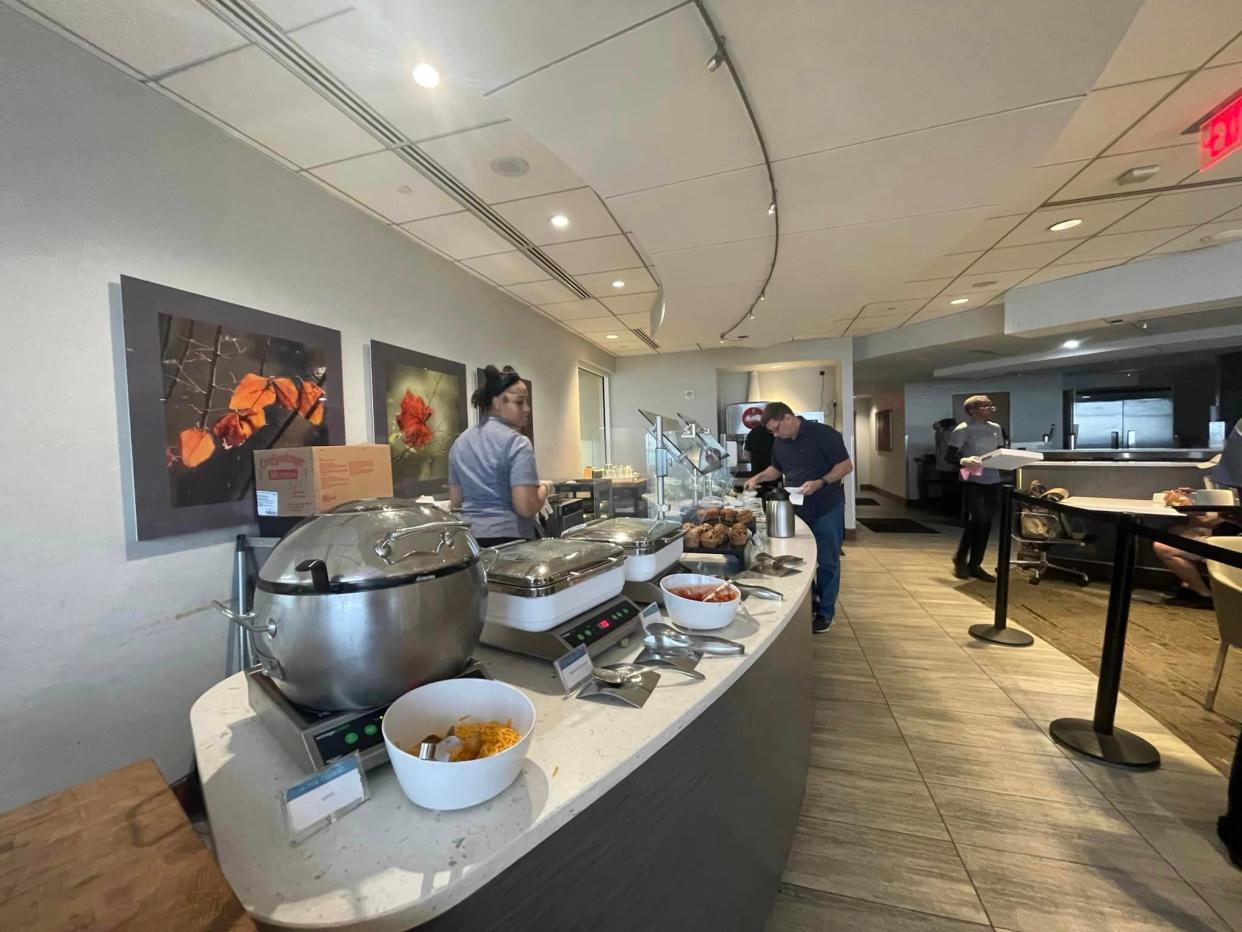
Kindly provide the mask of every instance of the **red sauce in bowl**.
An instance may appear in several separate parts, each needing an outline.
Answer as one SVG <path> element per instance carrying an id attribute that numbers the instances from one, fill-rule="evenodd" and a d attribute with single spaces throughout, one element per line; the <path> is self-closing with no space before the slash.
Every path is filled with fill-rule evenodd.
<path id="1" fill-rule="evenodd" d="M 731 587 L 726 588 L 714 593 L 716 585 L 693 585 L 687 586 L 670 587 L 667 591 L 677 596 L 688 600 L 713 603 L 722 603 L 734 601 L 737 596 L 736 590 Z"/>

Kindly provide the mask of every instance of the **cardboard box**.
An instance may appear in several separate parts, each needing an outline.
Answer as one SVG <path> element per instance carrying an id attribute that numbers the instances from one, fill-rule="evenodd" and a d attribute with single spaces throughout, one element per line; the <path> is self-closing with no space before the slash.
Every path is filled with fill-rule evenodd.
<path id="1" fill-rule="evenodd" d="M 366 498 L 393 496 L 391 460 L 388 446 L 379 444 L 358 444 L 281 448 L 254 452 L 257 513 L 261 516 L 301 517 L 324 512 L 346 502 Z"/>

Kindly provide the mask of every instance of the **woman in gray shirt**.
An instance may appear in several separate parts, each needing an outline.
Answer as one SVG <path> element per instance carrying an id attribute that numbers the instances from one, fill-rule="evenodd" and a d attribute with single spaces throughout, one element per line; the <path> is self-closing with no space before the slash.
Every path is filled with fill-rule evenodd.
<path id="1" fill-rule="evenodd" d="M 529 420 L 531 410 L 528 387 L 510 366 L 502 370 L 490 365 L 486 368 L 484 384 L 472 396 L 471 402 L 480 412 L 479 423 L 460 434 L 449 451 L 448 483 L 451 504 L 471 526 L 472 532 L 481 547 L 518 539 L 532 539 L 536 536 L 534 520 L 546 501 L 547 487 L 539 482 L 532 444 L 520 431 Z"/>

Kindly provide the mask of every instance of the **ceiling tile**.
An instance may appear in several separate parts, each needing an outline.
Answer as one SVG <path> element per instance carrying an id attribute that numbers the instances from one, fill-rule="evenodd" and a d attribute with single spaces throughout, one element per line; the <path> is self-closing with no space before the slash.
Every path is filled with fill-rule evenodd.
<path id="1" fill-rule="evenodd" d="M 1084 4 L 1078 0 L 997 3 L 984 0 L 937 0 L 931 4 L 903 2 L 716 3 L 711 9 L 743 69 L 748 92 L 762 118 L 770 150 L 777 159 L 879 138 L 1081 94 L 1089 88 L 1122 36 L 1139 1 Z M 963 80 L 963 75 L 987 75 L 983 80 Z"/>
<path id="2" fill-rule="evenodd" d="M 1147 0 L 1142 7 L 1096 83 L 1100 86 L 1121 84 L 1158 76 L 1190 71 L 1200 66 L 1221 47 L 1223 38 L 1242 31 L 1242 7 L 1234 0 L 1195 0 L 1193 10 L 1188 9 L 1184 0 Z"/>
<path id="3" fill-rule="evenodd" d="M 584 186 L 582 180 L 549 150 L 511 122 L 505 122 L 421 143 L 418 147 L 488 203 L 508 201 Z M 494 158 L 514 156 L 524 159 L 529 165 L 528 173 L 518 177 L 508 177 L 495 173 L 490 166 Z"/>
<path id="4" fill-rule="evenodd" d="M 1161 254 L 1201 248 L 1211 248 L 1215 245 L 1222 245 L 1204 243 L 1203 239 L 1217 233 L 1242 229 L 1242 222 L 1236 220 L 1203 224 L 1151 250 L 1151 254 Z"/>
<path id="5" fill-rule="evenodd" d="M 665 287 L 692 287 L 722 283 L 754 281 L 765 277 L 771 264 L 773 245 L 772 237 L 707 246 L 656 254 L 655 261 Z"/>
<path id="6" fill-rule="evenodd" d="M 905 313 L 892 315 L 857 319 L 847 327 L 846 333 L 850 335 L 859 335 L 893 329 L 903 324 L 910 318 L 911 314 Z"/>
<path id="7" fill-rule="evenodd" d="M 1023 219 L 1023 214 L 1012 215 L 986 218 L 972 229 L 967 235 L 952 246 L 952 252 L 961 252 L 984 251 L 995 245 Z"/>
<path id="8" fill-rule="evenodd" d="M 768 236 L 774 232 L 774 218 L 767 213 L 771 195 L 765 168 L 754 167 L 646 190 L 609 199 L 609 205 L 626 228 L 639 231 L 645 247 L 655 252 Z"/>
<path id="9" fill-rule="evenodd" d="M 540 309 L 549 315 L 559 320 L 564 321 L 593 317 L 599 317 L 604 310 L 597 300 L 577 300 L 567 302 L 539 305 Z"/>
<path id="10" fill-rule="evenodd" d="M 620 320 L 629 328 L 633 330 L 637 330 L 641 329 L 645 331 L 649 328 L 650 322 L 649 316 L 645 314 L 634 313 L 620 315 Z"/>
<path id="11" fill-rule="evenodd" d="M 518 251 L 507 252 L 464 260 L 462 264 L 474 269 L 499 285 L 509 285 L 538 282 L 546 273 Z"/>
<path id="12" fill-rule="evenodd" d="M 1109 154 L 1120 154 L 1179 145 L 1197 142 L 1195 135 L 1182 135 L 1187 128 L 1196 123 L 1242 87 L 1242 63 L 1204 70 L 1193 76 L 1108 150 Z M 1242 4 L 1236 4 L 1241 11 Z"/>
<path id="13" fill-rule="evenodd" d="M 1100 261 L 1049 266 L 1033 274 L 1021 283 L 1021 287 L 1025 287 L 1115 266 L 1121 263 L 1125 260 L 1105 260 Z"/>
<path id="14" fill-rule="evenodd" d="M 108 3 L 73 0 L 23 0 L 24 5 L 30 7 L 144 75 L 153 76 L 247 44 L 247 40 L 195 0 L 130 0 Z"/>
<path id="15" fill-rule="evenodd" d="M 1239 36 L 1215 57 L 1209 63 L 1213 66 L 1242 62 L 1242 36 Z"/>
<path id="16" fill-rule="evenodd" d="M 428 46 L 427 36 L 393 29 L 388 14 L 394 6 L 390 3 L 355 4 L 349 11 L 298 30 L 292 37 L 302 49 L 381 114 L 412 142 L 476 127 L 503 117 L 496 107 L 442 62 Z M 424 59 L 436 64 L 441 73 L 441 83 L 434 90 L 421 87 L 412 80 L 412 69 Z M 297 16 L 303 0 L 281 0 L 288 16 Z"/>
<path id="17" fill-rule="evenodd" d="M 312 173 L 393 222 L 399 223 L 460 210 L 460 205 L 392 152 L 378 152 L 315 168 Z"/>
<path id="18" fill-rule="evenodd" d="M 588 182 L 607 197 L 759 164 L 763 161 L 742 105 L 726 71 L 708 72 L 703 63 L 715 52 L 711 38 L 693 4 L 684 6 L 545 68 L 495 93 L 496 101 L 571 164 L 589 173 Z"/>
<path id="19" fill-rule="evenodd" d="M 1050 200 L 1060 201 L 1121 193 L 1140 193 L 1146 188 L 1171 186 L 1176 184 L 1197 170 L 1198 162 L 1197 145 L 1191 144 L 1156 150 L 1103 157 L 1092 162 L 1056 193 Z M 1117 184 L 1117 177 L 1129 169 L 1153 164 L 1159 167 L 1157 174 L 1148 181 L 1121 186 Z"/>
<path id="20" fill-rule="evenodd" d="M 576 296 L 564 286 L 555 280 L 547 280 L 511 285 L 505 289 L 520 299 L 529 303 L 541 306 L 546 304 L 563 303 L 576 300 Z"/>
<path id="21" fill-rule="evenodd" d="M 1074 246 L 1073 242 L 1054 242 L 992 249 L 969 267 L 970 274 L 1001 272 L 1042 267 L 1066 252 Z"/>
<path id="22" fill-rule="evenodd" d="M 908 317 L 917 311 L 926 303 L 924 299 L 917 299 L 903 301 L 870 303 L 863 306 L 858 317 L 864 319 L 896 317 L 902 315 Z"/>
<path id="23" fill-rule="evenodd" d="M 1230 208 L 1242 206 L 1242 185 L 1207 188 L 1160 195 L 1127 216 L 1109 229 L 1108 233 L 1118 233 L 1202 224 L 1227 214 Z"/>
<path id="24" fill-rule="evenodd" d="M 1242 208 L 1239 208 L 1228 213 L 1219 219 L 1224 221 L 1237 220 L 1242 220 Z"/>
<path id="25" fill-rule="evenodd" d="M 1110 225 L 1129 214 L 1146 201 L 1146 197 L 1139 197 L 1045 209 L 1033 213 L 998 244 L 1005 247 L 1047 242 L 1066 242 L 1085 239 L 1107 229 L 1112 232 Z M 1055 232 L 1048 229 L 1052 224 L 1069 219 L 1081 219 L 1082 223 L 1068 230 Z"/>
<path id="26" fill-rule="evenodd" d="M 1014 179 L 1000 199 L 1000 204 L 992 215 L 997 216 L 1026 212 L 1039 207 L 1087 164 L 1087 160 L 1066 163 L 1043 165 L 1023 171 Z"/>
<path id="27" fill-rule="evenodd" d="M 950 290 L 928 302 L 920 314 L 925 317 L 937 317 L 987 306 L 1001 293 L 1001 289 L 993 288 L 988 290 L 960 293 Z M 966 304 L 956 304 L 950 303 L 963 297 L 968 298 Z"/>
<path id="28" fill-rule="evenodd" d="M 649 317 L 650 310 L 659 296 L 657 292 L 627 294 L 604 298 L 603 303 L 615 313 L 623 315 L 641 313 Z"/>
<path id="29" fill-rule="evenodd" d="M 990 208 L 980 207 L 971 209 L 948 211 L 893 220 L 783 235 L 775 277 L 806 274 L 854 271 L 898 264 L 916 267 L 928 257 L 949 252 L 967 231 L 984 221 Z"/>
<path id="30" fill-rule="evenodd" d="M 918 298 L 925 298 L 932 297 L 953 281 L 952 277 L 936 278 L 905 282 L 899 286 L 889 288 L 887 292 L 890 296 L 897 299 Z"/>
<path id="31" fill-rule="evenodd" d="M 1113 259 L 1128 259 L 1142 254 L 1174 238 L 1181 232 L 1186 232 L 1191 228 L 1160 229 L 1110 235 L 1100 235 L 1084 242 L 1062 257 L 1058 264 L 1063 263 L 1098 261 Z"/>
<path id="32" fill-rule="evenodd" d="M 379 149 L 381 144 L 259 48 L 250 46 L 172 75 L 160 83 L 168 89 L 303 168 L 342 159 Z"/>
<path id="33" fill-rule="evenodd" d="M 610 332 L 624 334 L 626 328 L 617 318 L 610 316 L 603 317 L 582 318 L 569 321 L 570 326 L 576 331 L 589 334 Z"/>
<path id="34" fill-rule="evenodd" d="M 351 9 L 350 0 L 255 0 L 256 5 L 284 30 L 292 30 L 311 22 Z"/>
<path id="35" fill-rule="evenodd" d="M 591 294 L 603 298 L 656 290 L 655 282 L 644 268 L 632 268 L 613 271 L 576 275 L 575 279 Z M 624 281 L 624 287 L 615 288 L 611 285 L 615 281 Z"/>
<path id="36" fill-rule="evenodd" d="M 619 234 L 557 244 L 544 247 L 544 252 L 564 269 L 572 275 L 632 268 L 641 263 L 625 235 Z"/>
<path id="37" fill-rule="evenodd" d="M 1067 126 L 1040 161 L 1045 164 L 1061 163 L 1095 157 L 1114 142 L 1176 86 L 1181 76 L 1172 76 L 1093 91 L 1080 105 Z"/>
<path id="38" fill-rule="evenodd" d="M 997 293 L 1016 286 L 1037 270 L 1033 267 L 1031 268 L 981 274 L 973 273 L 960 276 L 944 289 L 944 293 L 949 296 L 976 295 L 981 292 Z M 971 301 L 973 306 L 978 301 Z"/>
<path id="39" fill-rule="evenodd" d="M 495 209 L 534 243 L 541 246 L 575 240 L 595 238 L 619 233 L 619 229 L 607 209 L 592 189 L 586 187 L 494 205 Z M 562 228 L 554 227 L 549 219 L 560 214 L 569 220 L 569 225 Z"/>
<path id="40" fill-rule="evenodd" d="M 497 234 L 469 211 L 459 212 L 402 224 L 405 228 L 427 242 L 456 259 L 463 259 L 513 250 L 513 244 Z"/>
<path id="41" fill-rule="evenodd" d="M 664 323 L 659 332 L 659 339 L 672 343 L 693 342 L 716 346 L 719 332 L 735 323 L 745 311 L 753 297 L 753 292 L 748 283 L 672 289 L 665 294 L 667 310 Z"/>
<path id="42" fill-rule="evenodd" d="M 982 256 L 983 251 L 944 255 L 911 271 L 918 273 L 918 280 L 923 281 L 928 279 L 948 277 L 950 280 L 960 274 L 975 261 Z"/>
<path id="43" fill-rule="evenodd" d="M 882 140 L 778 162 L 774 166 L 778 190 L 798 192 L 798 198 L 786 198 L 782 208 L 782 228 L 788 221 L 789 229 L 814 229 L 913 216 L 974 206 L 998 205 L 1012 185 L 1018 166 L 1033 164 L 1051 142 L 1074 110 L 1075 101 L 1060 101 L 919 132 L 894 140 Z M 991 209 L 987 214 L 995 216 L 1014 211 Z"/>

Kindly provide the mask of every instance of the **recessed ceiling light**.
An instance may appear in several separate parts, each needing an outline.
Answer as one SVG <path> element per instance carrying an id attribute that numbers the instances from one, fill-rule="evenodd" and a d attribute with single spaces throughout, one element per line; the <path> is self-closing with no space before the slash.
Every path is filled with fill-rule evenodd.
<path id="1" fill-rule="evenodd" d="M 503 156 L 492 159 L 489 164 L 490 170 L 494 173 L 504 177 L 521 177 L 528 173 L 530 166 L 526 160 L 517 156 Z"/>
<path id="2" fill-rule="evenodd" d="M 403 184 L 397 187 L 397 192 L 404 194 L 408 194 L 412 193 L 412 187 L 407 184 Z"/>
<path id="3" fill-rule="evenodd" d="M 1067 349 L 1078 349 L 1081 345 L 1082 341 L 1077 339 L 1071 339 L 1065 341 L 1062 346 Z"/>
<path id="4" fill-rule="evenodd" d="M 962 305 L 970 302 L 970 298 L 966 297 L 961 297 L 953 299 L 948 302 L 952 305 Z"/>
<path id="5" fill-rule="evenodd" d="M 440 82 L 440 75 L 436 68 L 427 62 L 421 62 L 412 70 L 412 77 L 417 84 L 425 88 L 431 89 L 437 87 Z"/>
<path id="6" fill-rule="evenodd" d="M 611 285 L 613 288 L 618 289 L 624 288 L 626 284 L 624 280 L 617 279 L 612 282 Z"/>
<path id="7" fill-rule="evenodd" d="M 1200 242 L 1205 245 L 1214 245 L 1236 241 L 1242 239 L 1242 229 L 1228 229 L 1205 236 L 1200 239 Z"/>
<path id="8" fill-rule="evenodd" d="M 616 334 L 606 334 L 605 338 L 609 340 L 616 340 L 620 337 Z"/>
<path id="9" fill-rule="evenodd" d="M 554 228 L 563 229 L 569 226 L 570 222 L 568 217 L 563 214 L 556 214 L 551 217 L 549 221 Z"/>
<path id="10" fill-rule="evenodd" d="M 1052 232 L 1059 232 L 1073 228 L 1082 224 L 1083 220 L 1080 218 L 1069 218 L 1051 224 L 1047 229 Z"/>

